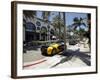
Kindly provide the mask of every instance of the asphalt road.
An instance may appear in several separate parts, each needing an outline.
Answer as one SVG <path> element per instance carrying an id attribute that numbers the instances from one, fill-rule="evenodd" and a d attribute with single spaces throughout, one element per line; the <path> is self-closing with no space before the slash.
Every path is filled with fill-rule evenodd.
<path id="1" fill-rule="evenodd" d="M 68 48 L 66 49 L 71 50 L 66 52 L 62 55 L 57 55 L 52 57 L 48 57 L 42 56 L 39 48 L 36 50 L 30 50 L 26 52 L 28 53 L 24 53 L 23 60 L 24 58 L 23 62 L 24 60 L 24 69 L 39 69 L 43 68 L 41 69 L 46 68 L 54 68 L 69 67 L 78 67 L 82 66 L 80 67 L 86 66 L 90 66 L 91 64 L 91 56 L 90 52 L 89 47 L 84 48 L 82 44 L 81 46 L 76 45 L 72 46 L 74 45 L 68 45 Z"/>

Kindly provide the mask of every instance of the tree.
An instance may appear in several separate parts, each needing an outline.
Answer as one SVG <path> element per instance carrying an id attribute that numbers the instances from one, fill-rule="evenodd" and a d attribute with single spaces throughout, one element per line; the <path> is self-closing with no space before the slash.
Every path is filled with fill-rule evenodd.
<path id="1" fill-rule="evenodd" d="M 28 10 L 30 11 L 24 10 L 23 13 L 26 19 L 29 18 L 34 18 L 35 14 L 36 16 L 36 11 L 32 11 Z"/>
<path id="2" fill-rule="evenodd" d="M 86 34 L 84 35 L 89 39 L 88 44 L 89 44 L 89 48 L 92 48 L 90 47 L 91 43 L 91 37 L 90 39 L 91 35 L 91 14 L 87 14 L 88 22 L 87 20 L 88 24 L 88 30 Z"/>
<path id="3" fill-rule="evenodd" d="M 72 26 L 74 29 L 75 30 L 78 26 L 80 30 L 81 27 L 80 26 L 82 25 L 86 27 L 86 25 L 83 20 L 84 20 L 84 19 L 80 17 L 81 18 L 75 17 L 73 20 L 74 24 L 73 22 Z"/>
<path id="4" fill-rule="evenodd" d="M 76 30 L 79 26 L 79 30 L 82 30 L 81 25 L 84 25 L 82 26 L 87 27 L 84 21 L 85 18 L 83 18 L 79 17 L 81 18 L 75 17 L 73 20 L 74 23 L 72 24 L 73 30 Z M 83 34 L 79 31 L 80 40 L 83 38 L 82 35 Z"/>
<path id="5" fill-rule="evenodd" d="M 42 13 L 42 17 L 45 22 L 49 23 L 49 18 L 51 16 L 51 12 L 49 11 L 43 11 Z M 48 27 L 48 40 L 50 40 L 50 27 L 48 23 L 47 29 Z"/>
<path id="6" fill-rule="evenodd" d="M 44 11 L 42 12 L 42 16 L 44 20 L 44 21 L 48 22 L 49 20 L 49 19 L 51 12 L 49 11 Z"/>
<path id="7" fill-rule="evenodd" d="M 67 34 L 66 25 L 66 14 L 67 13 L 63 12 L 63 16 L 64 26 L 64 38 L 65 50 L 67 50 L 67 47 L 66 42 L 67 44 L 66 37 L 66 32 Z"/>
<path id="8" fill-rule="evenodd" d="M 62 18 L 61 20 L 60 14 L 60 12 L 58 16 L 57 14 L 53 19 L 53 25 L 56 31 L 56 35 L 58 32 L 59 38 L 61 38 L 61 31 L 63 27 L 64 29 L 64 22 Z M 58 28 L 59 32 L 57 30 Z"/>
<path id="9" fill-rule="evenodd" d="M 46 41 L 47 38 L 46 37 L 47 30 L 46 27 L 42 26 L 41 31 L 40 32 L 42 36 L 42 40 Z"/>

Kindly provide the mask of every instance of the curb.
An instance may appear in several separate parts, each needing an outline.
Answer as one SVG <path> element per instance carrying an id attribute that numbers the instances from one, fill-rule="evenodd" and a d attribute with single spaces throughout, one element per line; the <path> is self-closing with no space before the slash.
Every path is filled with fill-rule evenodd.
<path id="1" fill-rule="evenodd" d="M 44 59 L 41 59 L 37 61 L 26 63 L 23 65 L 23 68 L 28 67 L 39 64 L 44 62 L 47 61 L 47 60 L 43 58 Z"/>

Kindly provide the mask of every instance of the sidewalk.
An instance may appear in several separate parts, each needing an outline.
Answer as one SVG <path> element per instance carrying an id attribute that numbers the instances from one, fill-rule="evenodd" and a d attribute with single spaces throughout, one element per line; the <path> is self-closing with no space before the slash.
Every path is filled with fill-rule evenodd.
<path id="1" fill-rule="evenodd" d="M 81 52 L 86 52 L 87 54 L 90 53 L 90 48 L 89 50 L 88 44 L 85 48 L 84 45 L 81 44 L 80 47 L 78 44 L 74 45 L 68 45 L 67 43 L 67 49 L 75 50 L 80 49 Z"/>
<path id="2" fill-rule="evenodd" d="M 26 54 L 25 52 L 23 55 L 23 61 L 24 63 L 37 61 L 38 60 L 45 58 L 45 56 L 42 56 L 41 53 L 40 48 L 36 49 L 38 50 L 28 50 Z"/>

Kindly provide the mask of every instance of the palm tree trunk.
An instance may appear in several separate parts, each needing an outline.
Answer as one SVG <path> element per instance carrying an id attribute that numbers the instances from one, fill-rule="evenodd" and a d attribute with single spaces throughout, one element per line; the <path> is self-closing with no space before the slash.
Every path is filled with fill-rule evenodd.
<path id="1" fill-rule="evenodd" d="M 88 33 L 89 39 L 89 43 L 88 41 L 89 47 L 90 48 L 91 48 L 91 37 L 90 39 L 91 31 L 91 14 L 89 14 L 87 15 L 88 19 L 88 27 L 89 27 L 88 31 L 89 35 Z M 90 50 L 91 50 L 92 49 L 90 49 Z"/>
<path id="2" fill-rule="evenodd" d="M 48 23 L 50 15 L 51 12 L 47 11 L 46 12 L 42 12 L 42 16 L 44 20 Z M 47 35 L 47 38 L 49 38 L 45 40 L 50 40 L 50 30 L 48 30 L 49 32 L 48 31 L 49 35 Z"/>
<path id="3" fill-rule="evenodd" d="M 63 12 L 63 16 L 64 22 L 64 38 L 65 50 L 67 50 L 67 47 L 66 42 L 67 44 L 66 37 L 66 31 L 67 33 L 66 24 L 66 19 L 65 12 Z"/>
<path id="4" fill-rule="evenodd" d="M 59 39 L 61 39 L 61 35 L 60 37 L 61 33 L 61 29 L 60 18 L 61 20 L 60 11 L 59 14 L 59 22 L 58 20 L 59 26 Z"/>

